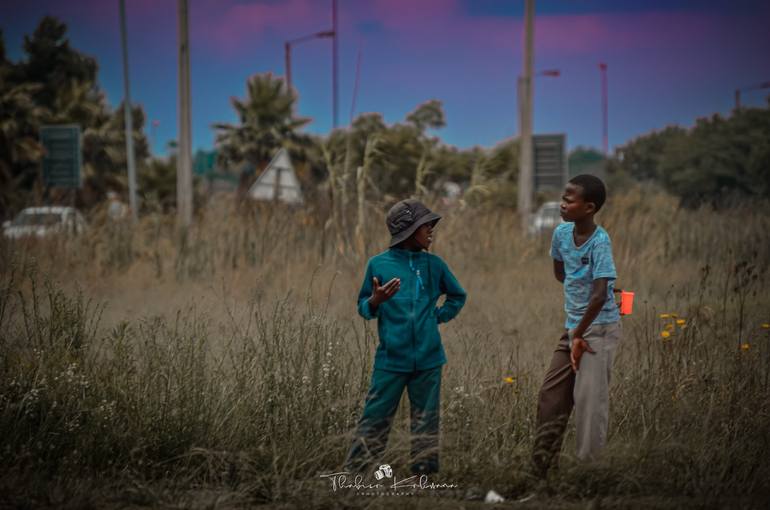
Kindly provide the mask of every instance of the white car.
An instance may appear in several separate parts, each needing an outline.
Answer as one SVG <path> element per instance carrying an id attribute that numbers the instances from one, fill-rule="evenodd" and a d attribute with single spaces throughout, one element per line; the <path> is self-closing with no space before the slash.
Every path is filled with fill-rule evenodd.
<path id="1" fill-rule="evenodd" d="M 28 237 L 44 238 L 57 234 L 79 234 L 85 231 L 87 224 L 81 213 L 72 207 L 58 206 L 46 206 L 42 207 L 29 207 L 24 209 L 11 221 L 3 222 L 3 233 L 6 238 L 13 239 Z"/>
<path id="2" fill-rule="evenodd" d="M 556 201 L 550 201 L 542 204 L 535 214 L 531 218 L 528 231 L 532 235 L 538 235 L 542 233 L 551 231 L 558 225 L 563 222 L 560 212 L 560 202 Z"/>

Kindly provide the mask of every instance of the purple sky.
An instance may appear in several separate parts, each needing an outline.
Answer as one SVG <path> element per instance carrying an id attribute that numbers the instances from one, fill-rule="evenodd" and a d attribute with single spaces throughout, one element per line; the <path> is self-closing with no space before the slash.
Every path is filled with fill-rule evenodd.
<path id="1" fill-rule="evenodd" d="M 601 113 L 599 61 L 609 64 L 609 142 L 611 148 L 648 131 L 676 123 L 690 127 L 697 117 L 718 113 L 728 114 L 733 106 L 735 89 L 770 80 L 770 3 L 766 1 L 606 0 L 540 0 L 536 5 L 535 70 L 560 69 L 560 78 L 536 78 L 534 116 L 535 132 L 567 132 L 568 146 L 601 146 Z M 437 133 L 445 142 L 464 148 L 475 145 L 490 146 L 517 133 L 515 81 L 522 67 L 523 0 L 338 0 L 340 24 L 340 125 L 349 121 L 357 51 L 363 51 L 357 112 L 381 112 L 387 122 L 399 121 L 418 104 L 429 99 L 443 100 L 448 126 Z M 331 27 L 331 0 L 189 0 L 194 148 L 213 147 L 212 123 L 235 121 L 229 97 L 244 97 L 246 78 L 255 73 L 284 74 L 283 41 Z M 153 139 L 156 152 L 176 136 L 177 113 L 176 48 L 177 27 L 176 0 L 127 0 L 132 100 L 143 105 L 149 118 L 160 122 Z M 67 23 L 73 46 L 97 58 L 100 66 L 99 80 L 113 106 L 123 95 L 118 0 L 0 0 L 0 20 L 9 54 L 15 60 L 21 56 L 22 35 L 31 33 L 42 16 L 51 13 Z M 307 131 L 325 134 L 331 129 L 331 41 L 325 38 L 300 45 L 293 50 L 292 79 L 300 94 L 299 114 L 314 119 Z M 744 93 L 744 104 L 763 105 L 768 91 Z"/>

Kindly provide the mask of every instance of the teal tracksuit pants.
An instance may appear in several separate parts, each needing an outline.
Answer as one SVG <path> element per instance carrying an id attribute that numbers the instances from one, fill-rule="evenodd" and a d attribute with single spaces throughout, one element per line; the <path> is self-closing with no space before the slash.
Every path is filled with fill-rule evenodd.
<path id="1" fill-rule="evenodd" d="M 379 461 L 386 445 L 393 419 L 405 387 L 410 401 L 412 442 L 411 446 L 412 466 L 412 473 L 418 474 L 438 472 L 439 466 L 438 441 L 440 401 L 441 371 L 442 366 L 426 370 L 411 372 L 398 372 L 379 369 L 374 369 L 370 387 L 366 398 L 365 407 L 358 425 L 345 465 L 346 470 L 353 472 L 361 472 L 373 466 L 375 462 Z"/>

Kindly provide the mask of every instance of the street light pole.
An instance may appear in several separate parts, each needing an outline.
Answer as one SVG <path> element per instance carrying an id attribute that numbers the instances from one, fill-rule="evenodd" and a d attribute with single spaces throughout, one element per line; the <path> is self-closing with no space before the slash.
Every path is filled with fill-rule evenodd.
<path id="1" fill-rule="evenodd" d="M 284 42 L 285 58 L 285 70 L 287 91 L 292 91 L 291 64 L 291 51 L 293 46 L 316 38 L 325 38 L 334 37 L 334 31 L 322 31 L 311 34 Z"/>
<path id="2" fill-rule="evenodd" d="M 602 146 L 605 157 L 608 153 L 608 96 L 607 69 L 607 63 L 600 63 L 599 65 L 601 76 L 602 106 L 603 129 L 602 140 Z"/>
<path id="3" fill-rule="evenodd" d="M 359 47 L 357 54 L 356 66 L 354 86 L 353 91 L 353 95 L 351 103 L 350 120 L 348 124 L 352 126 L 353 121 L 356 107 L 356 104 L 359 87 L 360 74 L 361 62 L 361 48 Z"/>
<path id="4" fill-rule="evenodd" d="M 179 133 L 177 163 L 177 210 L 179 226 L 186 228 L 192 224 L 192 187 L 191 134 L 191 120 L 189 54 L 188 19 L 188 0 L 178 0 L 179 46 L 178 64 L 179 110 Z"/>
<path id="5" fill-rule="evenodd" d="M 550 77 L 560 77 L 560 70 L 556 69 L 549 69 L 538 72 L 533 76 L 537 77 L 539 76 Z M 517 78 L 517 98 L 518 106 L 523 104 L 523 99 L 522 94 L 523 88 L 522 81 L 523 83 L 523 78 L 520 74 Z M 520 114 L 518 127 L 519 129 L 519 133 L 521 136 L 522 128 L 522 124 L 523 122 Z M 521 113 L 521 106 L 520 106 L 519 110 Z M 532 129 L 534 130 L 534 125 Z"/>
<path id="6" fill-rule="evenodd" d="M 338 124 L 338 35 L 337 12 L 337 0 L 332 0 L 332 21 L 333 43 L 333 81 L 332 85 L 333 89 L 333 128 L 337 128 Z"/>
<path id="7" fill-rule="evenodd" d="M 128 61 L 127 38 L 127 34 L 125 14 L 125 0 L 119 0 L 123 62 L 124 80 L 124 117 L 126 145 L 127 167 L 129 190 L 129 203 L 131 214 L 131 218 L 135 223 L 138 219 L 138 208 L 136 194 L 136 175 L 133 142 L 133 128 Z"/>
<path id="8" fill-rule="evenodd" d="M 284 43 L 285 57 L 285 70 L 287 93 L 289 93 L 292 91 L 291 72 L 291 44 L 288 40 Z"/>
<path id="9" fill-rule="evenodd" d="M 532 203 L 533 171 L 532 122 L 532 83 L 533 61 L 534 10 L 535 9 L 534 0 L 525 0 L 524 65 L 524 71 L 520 81 L 520 100 L 519 104 L 520 122 L 520 149 L 518 191 L 518 210 L 522 223 L 522 229 L 526 234 L 528 226 Z"/>

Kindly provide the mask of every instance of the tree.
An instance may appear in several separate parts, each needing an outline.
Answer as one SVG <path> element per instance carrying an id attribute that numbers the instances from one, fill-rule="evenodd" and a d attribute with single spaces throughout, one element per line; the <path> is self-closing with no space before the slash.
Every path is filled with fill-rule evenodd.
<path id="1" fill-rule="evenodd" d="M 414 125 L 420 132 L 424 132 L 426 128 L 439 129 L 446 126 L 445 116 L 443 111 L 442 102 L 434 99 L 421 104 L 412 112 L 406 118 L 407 123 Z"/>
<path id="2" fill-rule="evenodd" d="M 283 80 L 273 77 L 271 73 L 252 76 L 247 83 L 247 93 L 244 99 L 232 98 L 231 103 L 238 117 L 238 124 L 217 123 L 213 126 L 218 132 L 216 136 L 216 143 L 220 165 L 226 167 L 248 161 L 258 168 L 264 167 L 281 147 L 289 149 L 294 157 L 302 158 L 302 150 L 310 144 L 310 138 L 297 131 L 310 121 L 304 118 L 295 118 L 293 112 L 296 99 L 294 94 L 286 91 Z"/>
<path id="3" fill-rule="evenodd" d="M 41 21 L 32 36 L 25 36 L 23 47 L 27 57 L 18 66 L 17 82 L 37 83 L 41 85 L 34 98 L 37 104 L 54 112 L 56 99 L 59 91 L 74 82 L 95 84 L 98 67 L 95 59 L 71 48 L 66 34 L 67 28 L 65 24 L 53 17 L 46 16 Z"/>
<path id="4" fill-rule="evenodd" d="M 43 149 L 39 142 L 40 126 L 50 124 L 76 124 L 80 126 L 82 135 L 84 193 L 79 193 L 79 203 L 89 206 L 101 199 L 108 188 L 122 189 L 125 185 L 126 161 L 123 106 L 112 112 L 96 82 L 97 65 L 95 60 L 70 47 L 66 34 L 66 25 L 53 17 L 43 17 L 32 36 L 25 36 L 23 48 L 26 56 L 18 63 L 9 62 L 5 55 L 5 45 L 0 32 L 0 182 L 3 192 L 0 198 L 0 214 L 7 216 L 9 210 L 17 209 L 29 202 L 29 193 L 38 179 Z M 134 145 L 140 166 L 149 155 L 146 138 L 143 133 L 144 115 L 140 107 L 134 107 Z"/>
<path id="5" fill-rule="evenodd" d="M 729 117 L 717 115 L 697 120 L 695 126 L 688 130 L 676 126 L 642 136 L 621 147 L 611 165 L 616 172 L 630 175 L 638 180 L 654 180 L 663 185 L 665 189 L 679 197 L 683 206 L 694 207 L 706 202 L 720 208 L 731 204 L 731 197 L 766 197 L 770 190 L 770 123 L 770 102 L 766 108 L 739 108 Z"/>
<path id="6" fill-rule="evenodd" d="M 639 181 L 652 180 L 662 180 L 660 161 L 668 144 L 686 137 L 686 131 L 678 126 L 671 126 L 659 131 L 654 131 L 646 135 L 641 136 L 624 145 L 617 150 L 617 156 L 620 170 L 626 172 Z"/>

